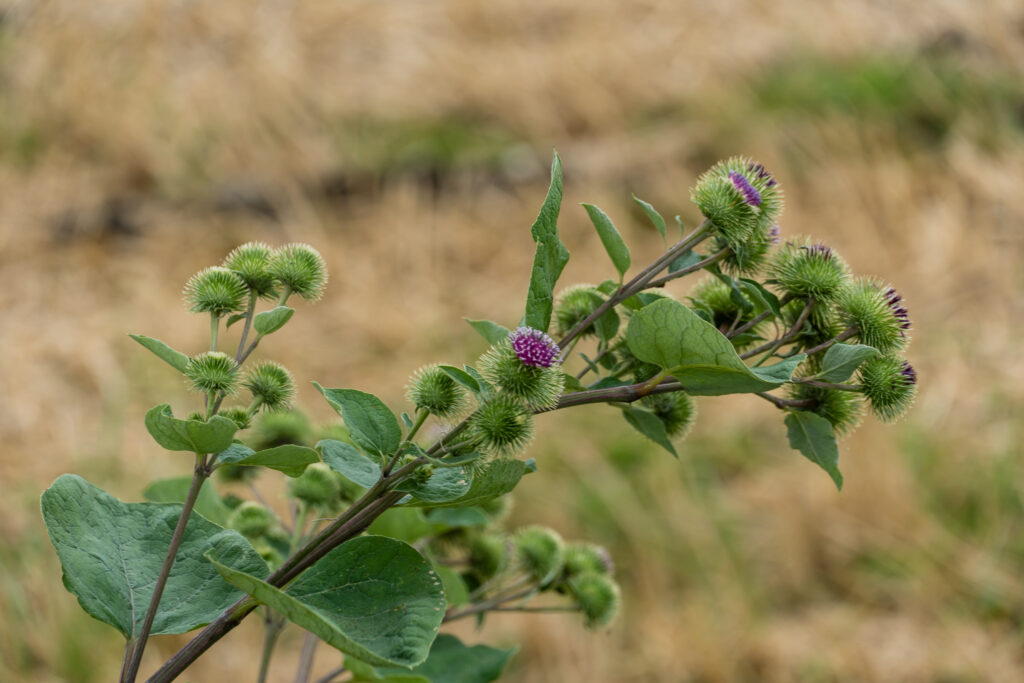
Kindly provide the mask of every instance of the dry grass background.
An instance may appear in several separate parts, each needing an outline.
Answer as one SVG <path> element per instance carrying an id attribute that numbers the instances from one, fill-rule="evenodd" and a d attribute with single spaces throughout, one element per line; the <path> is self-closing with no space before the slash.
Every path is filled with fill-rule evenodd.
<path id="1" fill-rule="evenodd" d="M 756 2 L 519 0 L 423 2 L 144 2 L 55 0 L 9 4 L 0 33 L 0 558 L 0 681 L 108 681 L 120 660 L 120 638 L 82 613 L 64 590 L 38 514 L 38 494 L 59 472 L 76 471 L 124 499 L 136 499 L 143 483 L 188 467 L 151 444 L 141 423 L 144 409 L 165 399 L 186 410 L 185 388 L 127 339 L 126 332 L 144 332 L 184 349 L 200 349 L 205 329 L 180 307 L 179 289 L 189 275 L 244 240 L 309 241 L 323 251 L 333 274 L 327 296 L 264 349 L 305 379 L 372 390 L 398 405 L 407 373 L 423 361 L 471 359 L 482 347 L 459 316 L 517 320 L 533 250 L 527 230 L 543 195 L 551 147 L 558 147 L 567 168 L 562 234 L 574 255 L 564 282 L 601 280 L 611 270 L 577 202 L 600 203 L 633 245 L 635 264 L 657 252 L 660 240 L 629 207 L 631 191 L 692 222 L 686 191 L 696 174 L 719 157 L 742 152 L 762 160 L 786 186 L 785 234 L 812 233 L 838 249 L 858 271 L 886 275 L 906 295 L 917 330 L 910 355 L 921 376 L 921 397 L 907 422 L 888 428 L 871 423 L 841 445 L 847 488 L 838 495 L 824 475 L 787 448 L 779 416 L 763 402 L 739 397 L 703 400 L 701 422 L 676 462 L 654 451 L 597 407 L 547 417 L 533 453 L 542 469 L 518 489 L 515 518 L 606 542 L 617 556 L 626 593 L 625 614 L 609 632 L 585 633 L 573 617 L 493 619 L 479 639 L 522 644 L 510 681 L 1024 681 L 1024 462 L 1024 364 L 1019 340 L 1024 328 L 1024 12 L 1016 2 Z M 254 679 L 259 629 L 248 623 L 192 668 L 184 680 Z M 299 642 L 294 633 L 276 662 L 275 679 L 289 681 Z M 165 638 L 150 648 L 144 670 L 170 654 L 183 638 Z M 308 388 L 299 402 L 323 420 L 330 416 Z M 323 670 L 337 661 L 323 647 L 318 662 Z"/>

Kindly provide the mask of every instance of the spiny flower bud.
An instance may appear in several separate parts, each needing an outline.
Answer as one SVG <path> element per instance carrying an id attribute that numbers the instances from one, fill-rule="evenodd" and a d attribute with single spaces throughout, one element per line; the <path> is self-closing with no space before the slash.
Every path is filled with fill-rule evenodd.
<path id="1" fill-rule="evenodd" d="M 842 332 L 844 328 L 839 318 L 833 302 L 816 302 L 797 339 L 806 347 L 812 347 L 830 340 Z M 782 307 L 782 319 L 784 329 L 789 329 L 793 327 L 801 316 L 806 305 L 804 301 L 798 299 L 789 302 Z"/>
<path id="2" fill-rule="evenodd" d="M 224 464 L 217 467 L 216 472 L 217 476 L 224 482 L 245 482 L 250 481 L 256 478 L 260 472 L 261 468 L 256 466 L 240 465 Z"/>
<path id="3" fill-rule="evenodd" d="M 236 274 L 227 268 L 219 267 L 210 267 L 194 275 L 187 283 L 184 289 L 185 300 L 191 312 L 201 313 L 206 312 L 219 317 L 231 312 L 241 310 L 246 306 L 248 292 L 244 281 Z"/>
<path id="4" fill-rule="evenodd" d="M 489 580 L 503 570 L 506 564 L 507 554 L 507 546 L 505 540 L 497 535 L 486 534 L 477 536 L 470 541 L 469 548 L 469 566 L 474 575 L 482 582 Z"/>
<path id="5" fill-rule="evenodd" d="M 281 553 L 268 543 L 259 543 L 253 547 L 272 571 L 280 567 L 283 563 L 284 558 Z"/>
<path id="6" fill-rule="evenodd" d="M 733 157 L 714 166 L 701 176 L 691 192 L 691 197 L 706 218 L 712 222 L 723 244 L 740 250 L 752 235 L 756 235 L 760 242 L 770 243 L 770 230 L 777 223 L 782 207 L 782 195 L 779 186 L 763 166 L 744 157 Z M 757 245 L 757 252 L 763 246 Z"/>
<path id="7" fill-rule="evenodd" d="M 417 408 L 426 410 L 432 414 L 441 417 L 453 417 L 461 413 L 467 405 L 467 394 L 465 389 L 456 382 L 437 365 L 433 364 L 421 368 L 414 373 L 407 389 L 407 397 Z"/>
<path id="8" fill-rule="evenodd" d="M 277 410 L 287 408 L 294 396 L 295 390 L 294 380 L 290 372 L 279 364 L 269 361 L 262 361 L 253 367 L 247 374 L 243 384 L 255 397 L 261 401 L 262 406 L 269 410 Z"/>
<path id="9" fill-rule="evenodd" d="M 811 297 L 819 301 L 832 301 L 849 279 L 848 267 L 829 247 L 805 240 L 801 243 L 788 242 L 779 249 L 769 266 L 769 274 L 778 282 L 777 286 L 786 294 L 803 299 Z"/>
<path id="10" fill-rule="evenodd" d="M 891 422 L 902 416 L 913 402 L 916 395 L 917 374 L 912 366 L 905 360 L 892 356 L 877 356 L 866 361 L 859 369 L 858 373 L 865 397 L 867 398 L 873 413 L 884 422 Z"/>
<path id="11" fill-rule="evenodd" d="M 469 420 L 468 431 L 472 442 L 485 451 L 501 455 L 514 454 L 524 449 L 533 436 L 533 417 L 531 412 L 522 402 L 508 394 L 502 393 L 491 397 L 479 407 Z"/>
<path id="12" fill-rule="evenodd" d="M 234 359 L 222 352 L 211 351 L 192 357 L 187 364 L 184 375 L 189 379 L 192 390 L 204 393 L 223 393 L 228 396 L 234 393 L 237 387 L 237 366 Z"/>
<path id="13" fill-rule="evenodd" d="M 520 326 L 509 334 L 508 338 L 515 353 L 521 362 L 525 365 L 533 367 L 549 368 L 556 363 L 560 353 L 560 348 L 548 335 L 541 331 L 527 326 Z"/>
<path id="14" fill-rule="evenodd" d="M 562 338 L 588 317 L 601 305 L 603 298 L 594 285 L 584 284 L 578 284 L 562 290 L 556 298 L 554 306 L 554 316 L 556 332 Z M 579 335 L 583 337 L 596 334 L 594 325 L 590 323 Z"/>
<path id="15" fill-rule="evenodd" d="M 564 571 L 567 578 L 571 578 L 579 574 L 590 572 L 609 575 L 614 573 L 614 564 L 610 555 L 605 548 L 591 543 L 583 542 L 574 542 L 566 545 Z"/>
<path id="16" fill-rule="evenodd" d="M 555 406 L 564 388 L 565 379 L 560 366 L 550 357 L 558 347 L 552 343 L 553 348 L 544 345 L 544 340 L 536 340 L 524 335 L 513 339 L 514 333 L 509 340 L 505 340 L 494 346 L 480 358 L 478 366 L 485 379 L 501 388 L 503 393 L 508 394 L 524 401 L 533 409 L 549 408 Z M 551 367 L 527 364 L 515 349 L 517 341 L 530 362 L 551 361 Z"/>
<path id="17" fill-rule="evenodd" d="M 890 287 L 884 286 L 874 279 L 868 278 L 859 278 L 850 284 L 841 291 L 837 301 L 837 307 L 842 321 L 848 326 L 854 327 L 857 332 L 857 338 L 863 343 L 874 347 L 884 353 L 904 348 L 907 343 L 910 324 L 906 309 L 902 302 L 902 298 Z"/>
<path id="18" fill-rule="evenodd" d="M 272 298 L 277 295 L 275 278 L 268 269 L 273 252 L 271 247 L 264 243 L 254 241 L 242 245 L 231 251 L 224 261 L 223 266 L 238 275 L 247 287 L 259 297 Z"/>
<path id="19" fill-rule="evenodd" d="M 243 430 L 248 429 L 251 425 L 251 418 L 247 410 L 244 408 L 235 407 L 220 411 L 219 414 L 235 422 L 239 430 Z"/>
<path id="20" fill-rule="evenodd" d="M 232 529 L 251 539 L 264 535 L 274 521 L 273 513 L 265 507 L 252 501 L 245 501 L 232 511 L 227 521 L 228 528 Z"/>
<path id="21" fill-rule="evenodd" d="M 308 419 L 302 412 L 294 410 L 263 413 L 257 422 L 254 432 L 250 438 L 250 445 L 257 450 L 262 450 L 288 444 L 307 445 L 312 442 L 312 429 Z"/>
<path id="22" fill-rule="evenodd" d="M 488 517 L 491 523 L 497 523 L 506 519 L 510 513 L 513 507 L 513 498 L 509 495 L 502 495 L 477 504 L 477 507 L 481 508 Z"/>
<path id="23" fill-rule="evenodd" d="M 594 572 L 584 572 L 569 579 L 569 588 L 584 616 L 586 627 L 593 629 L 606 625 L 612 621 L 618 612 L 620 601 L 620 590 L 618 584 L 606 574 Z"/>
<path id="24" fill-rule="evenodd" d="M 747 204 L 754 206 L 760 206 L 762 202 L 761 194 L 755 189 L 746 176 L 735 171 L 730 171 L 728 175 L 734 186 L 742 195 Z"/>
<path id="25" fill-rule="evenodd" d="M 292 292 L 308 300 L 314 301 L 320 298 L 327 282 L 328 276 L 325 262 L 317 250 L 306 244 L 296 243 L 281 247 L 273 253 L 268 268 L 271 274 Z"/>
<path id="26" fill-rule="evenodd" d="M 860 393 L 850 391 L 820 388 L 801 383 L 789 385 L 789 396 L 794 399 L 801 400 L 809 399 L 814 402 L 811 407 L 804 409 L 823 417 L 831 424 L 836 435 L 841 436 L 851 433 L 860 423 L 863 415 L 863 399 Z"/>
<path id="27" fill-rule="evenodd" d="M 289 481 L 289 491 L 292 496 L 311 505 L 327 505 L 333 503 L 340 493 L 340 486 L 333 472 L 325 463 L 315 463 L 308 466 L 302 475 Z"/>
<path id="28" fill-rule="evenodd" d="M 698 283 L 689 296 L 694 308 L 705 311 L 711 318 L 710 322 L 724 334 L 734 325 L 739 326 L 744 324 L 753 318 L 755 314 L 753 310 L 743 312 L 732 298 L 730 288 L 720 280 L 712 275 Z M 750 337 L 742 337 L 734 340 L 734 346 L 740 350 L 752 344 L 754 339 Z M 759 330 L 765 327 L 764 322 L 756 325 L 748 331 L 756 334 Z"/>
<path id="29" fill-rule="evenodd" d="M 715 253 L 729 246 L 731 250 L 720 262 L 720 266 L 724 271 L 738 275 L 751 275 L 756 273 L 762 268 L 766 261 L 771 248 L 779 243 L 778 231 L 780 226 L 776 225 L 770 227 L 759 225 L 741 243 L 730 243 L 722 234 L 715 234 L 712 239 L 711 253 Z"/>
<path id="30" fill-rule="evenodd" d="M 692 427 L 696 419 L 696 405 L 692 397 L 682 391 L 651 395 L 642 398 L 641 403 L 655 414 L 663 424 L 667 435 L 671 438 L 684 438 Z"/>
<path id="31" fill-rule="evenodd" d="M 548 584 L 561 573 L 565 560 L 564 543 L 560 535 L 549 527 L 533 526 L 522 529 L 516 534 L 515 541 L 518 558 L 529 575 L 543 587 Z"/>

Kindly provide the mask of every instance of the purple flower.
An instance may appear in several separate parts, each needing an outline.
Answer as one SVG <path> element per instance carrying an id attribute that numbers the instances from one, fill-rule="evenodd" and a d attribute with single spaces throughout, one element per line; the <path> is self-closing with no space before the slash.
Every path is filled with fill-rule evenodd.
<path id="1" fill-rule="evenodd" d="M 908 330 L 911 326 L 907 309 L 901 304 L 902 298 L 895 289 L 890 287 L 884 294 L 886 302 L 899 322 L 901 330 Z"/>
<path id="2" fill-rule="evenodd" d="M 901 370 L 901 374 L 905 379 L 908 385 L 913 385 L 917 383 L 917 374 L 915 370 L 908 361 L 904 361 Z"/>
<path id="3" fill-rule="evenodd" d="M 808 251 L 809 255 L 818 257 L 824 260 L 830 260 L 832 257 L 832 252 L 829 247 L 821 243 L 818 243 L 810 246 L 802 247 Z"/>
<path id="4" fill-rule="evenodd" d="M 735 171 L 730 171 L 729 177 L 735 187 L 743 196 L 746 203 L 753 206 L 760 206 L 762 202 L 761 194 L 754 188 L 745 176 Z"/>
<path id="5" fill-rule="evenodd" d="M 765 168 L 762 164 L 751 162 L 746 169 L 752 174 L 756 174 L 757 178 L 761 180 L 767 178 L 766 187 L 776 186 L 777 182 Z"/>
<path id="6" fill-rule="evenodd" d="M 780 235 L 780 231 L 781 229 L 779 224 L 775 224 L 769 231 L 769 235 L 771 244 L 775 245 L 779 244 L 781 240 Z"/>
<path id="7" fill-rule="evenodd" d="M 551 367 L 556 361 L 560 353 L 560 348 L 548 335 L 536 329 L 524 325 L 509 333 L 509 340 L 515 353 L 523 364 L 534 367 Z"/>

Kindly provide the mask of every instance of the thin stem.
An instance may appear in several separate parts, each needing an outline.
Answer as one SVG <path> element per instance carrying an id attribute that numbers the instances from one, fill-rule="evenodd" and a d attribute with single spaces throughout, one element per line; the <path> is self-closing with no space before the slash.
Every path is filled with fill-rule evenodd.
<path id="1" fill-rule="evenodd" d="M 302 534 L 305 526 L 308 509 L 308 505 L 303 501 L 299 501 L 298 506 L 298 512 L 294 522 L 294 526 L 289 547 L 293 551 L 297 550 L 302 539 Z"/>
<path id="2" fill-rule="evenodd" d="M 284 285 L 278 300 L 276 304 L 278 306 L 285 306 L 292 293 L 292 288 L 288 285 Z"/>
<path id="3" fill-rule="evenodd" d="M 427 410 L 421 408 L 416 411 L 416 420 L 410 429 L 408 434 L 392 456 L 383 471 L 383 476 L 387 477 L 397 463 L 403 452 L 405 446 L 411 442 L 430 414 Z"/>
<path id="4" fill-rule="evenodd" d="M 812 379 L 794 378 L 790 381 L 795 384 L 802 384 L 820 388 L 854 392 L 861 392 L 864 388 L 859 385 L 825 382 Z"/>
<path id="5" fill-rule="evenodd" d="M 829 348 L 835 344 L 843 341 L 857 334 L 857 330 L 855 326 L 851 326 L 838 335 L 829 340 L 809 349 L 808 349 L 803 352 L 808 356 L 818 353 Z"/>
<path id="6" fill-rule="evenodd" d="M 764 320 L 773 315 L 773 311 L 767 310 L 756 316 L 746 323 L 726 334 L 726 337 L 731 339 L 751 329 Z M 786 294 L 779 303 L 780 307 L 785 306 L 794 298 Z"/>
<path id="7" fill-rule="evenodd" d="M 816 402 L 814 399 L 786 399 L 766 393 L 757 393 L 756 395 L 772 403 L 779 409 L 798 408 L 809 408 L 814 406 Z"/>
<path id="8" fill-rule="evenodd" d="M 267 620 L 265 634 L 257 683 L 265 683 L 269 670 L 269 664 L 280 635 L 284 627 L 284 622 L 276 620 L 272 615 Z"/>
<path id="9" fill-rule="evenodd" d="M 216 351 L 218 338 L 220 316 L 214 313 L 210 313 L 210 351 L 212 352 Z"/>
<path id="10" fill-rule="evenodd" d="M 769 352 L 766 356 L 767 359 L 784 344 L 789 342 L 796 338 L 800 333 L 811 312 L 815 303 L 813 299 L 808 299 L 804 308 L 791 328 L 783 335 L 777 339 L 750 350 L 740 355 L 740 359 L 747 359 L 767 351 Z"/>
<path id="11" fill-rule="evenodd" d="M 531 607 L 527 606 L 515 607 L 510 607 L 498 606 L 490 609 L 489 611 L 496 612 L 520 612 L 543 613 L 557 613 L 578 612 L 582 609 L 577 606 L 545 606 Z"/>
<path id="12" fill-rule="evenodd" d="M 153 589 L 153 593 L 139 634 L 128 643 L 128 647 L 132 650 L 127 667 L 122 671 L 121 683 L 133 683 L 137 677 L 142 658 L 164 589 L 183 539 L 188 520 L 196 502 L 200 490 L 209 473 L 206 466 L 206 456 L 197 454 L 193 479 L 187 495 L 162 566 Z"/>
<path id="13" fill-rule="evenodd" d="M 341 666 L 322 677 L 314 683 L 332 683 L 337 677 L 341 675 L 347 671 L 346 667 Z"/>
<path id="14" fill-rule="evenodd" d="M 246 312 L 242 331 L 235 358 L 236 364 L 240 364 L 240 360 L 244 348 L 252 325 L 257 299 L 256 291 L 250 290 L 248 306 Z"/>
<path id="15" fill-rule="evenodd" d="M 662 277 L 648 282 L 642 289 L 648 289 L 662 287 L 669 282 L 705 268 L 724 259 L 732 253 L 731 247 L 725 247 L 714 254 L 698 262 Z M 642 290 L 636 289 L 633 293 Z"/>
<path id="16" fill-rule="evenodd" d="M 589 372 L 596 369 L 596 364 L 602 359 L 611 351 L 611 347 L 604 347 L 595 357 L 595 358 L 589 361 L 587 366 L 582 369 L 576 376 L 577 381 L 581 379 Z"/>
<path id="17" fill-rule="evenodd" d="M 316 650 L 319 641 L 318 637 L 311 633 L 307 632 L 304 639 L 299 661 L 299 665 L 296 674 L 295 683 L 308 683 L 311 673 Z"/>
<path id="18" fill-rule="evenodd" d="M 529 596 L 535 592 L 537 588 L 530 588 L 514 594 L 503 597 L 493 598 L 489 600 L 474 604 L 461 609 L 448 609 L 442 621 L 446 623 L 491 610 L 506 603 L 521 599 Z"/>

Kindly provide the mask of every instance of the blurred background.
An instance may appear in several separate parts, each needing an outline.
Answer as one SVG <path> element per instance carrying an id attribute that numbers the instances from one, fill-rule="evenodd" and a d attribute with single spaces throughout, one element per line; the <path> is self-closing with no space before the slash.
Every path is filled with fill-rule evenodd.
<path id="1" fill-rule="evenodd" d="M 150 2 L 10 2 L 0 17 L 0 666 L 1 681 L 109 681 L 121 661 L 121 636 L 85 615 L 66 591 L 39 516 L 38 495 L 60 472 L 73 471 L 128 501 L 152 478 L 188 473 L 190 464 L 156 447 L 142 425 L 144 410 L 167 399 L 181 412 L 195 403 L 175 374 L 127 338 L 129 332 L 149 334 L 190 353 L 203 350 L 208 324 L 186 313 L 179 294 L 186 279 L 245 240 L 307 241 L 323 252 L 332 274 L 325 300 L 300 312 L 261 352 L 288 365 L 300 381 L 299 405 L 323 421 L 332 414 L 306 382 L 374 391 L 399 408 L 408 372 L 428 361 L 471 362 L 484 346 L 460 316 L 515 323 L 521 314 L 533 249 L 528 230 L 546 190 L 552 147 L 563 156 L 566 181 L 560 230 L 573 255 L 562 283 L 601 281 L 613 272 L 579 202 L 596 202 L 617 222 L 640 265 L 658 254 L 662 241 L 631 203 L 632 192 L 692 225 L 698 218 L 687 194 L 696 175 L 720 158 L 741 152 L 762 161 L 786 188 L 783 235 L 812 234 L 841 252 L 857 272 L 883 275 L 905 295 L 916 328 L 909 356 L 920 375 L 920 400 L 905 422 L 885 427 L 872 420 L 840 445 L 845 491 L 787 446 L 781 413 L 754 397 L 703 398 L 698 426 L 674 461 L 597 405 L 546 416 L 532 454 L 541 469 L 517 489 L 514 522 L 551 524 L 567 538 L 590 538 L 612 549 L 626 594 L 623 615 L 610 630 L 590 634 L 574 615 L 495 615 L 483 631 L 458 630 L 469 641 L 521 645 L 509 681 L 939 681 L 1024 681 L 1024 353 L 1024 7 L 1012 0 L 919 2 L 552 0 Z M 189 670 L 182 680 L 254 680 L 261 627 L 252 619 Z M 277 680 L 291 680 L 301 637 L 293 628 L 275 662 Z M 186 637 L 164 637 L 149 646 L 144 673 L 171 654 Z M 319 650 L 318 671 L 338 664 L 326 647 Z M 680 297 L 694 284 L 688 277 L 671 288 Z"/>

